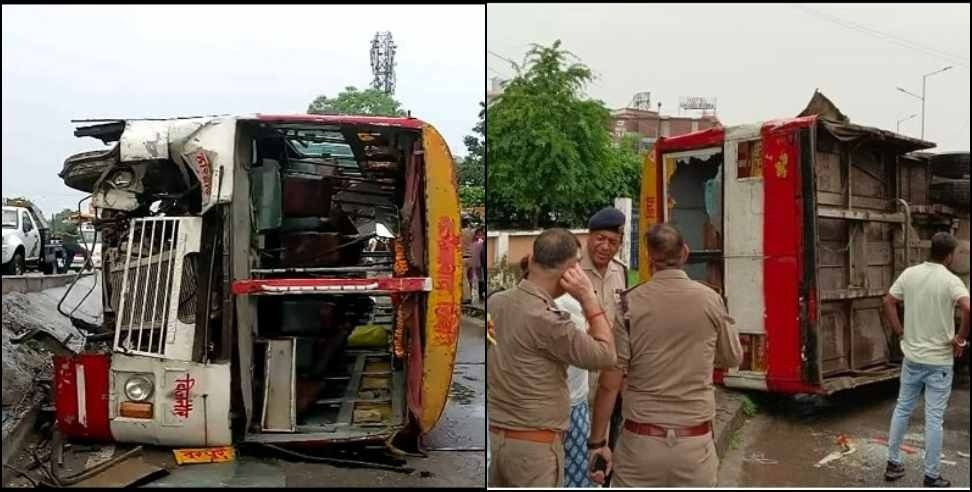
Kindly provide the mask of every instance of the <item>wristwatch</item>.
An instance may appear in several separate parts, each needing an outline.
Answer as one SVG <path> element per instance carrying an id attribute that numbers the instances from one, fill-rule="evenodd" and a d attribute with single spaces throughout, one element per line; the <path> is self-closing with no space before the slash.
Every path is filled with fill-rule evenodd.
<path id="1" fill-rule="evenodd" d="M 588 442 L 587 444 L 588 450 L 592 450 L 591 451 L 603 448 L 607 445 L 607 441 L 606 439 L 599 442 L 591 443 L 593 442 Z"/>
<path id="2" fill-rule="evenodd" d="M 962 348 L 966 348 L 968 345 L 968 340 L 966 339 L 962 339 L 962 340 L 959 344 L 958 342 L 958 347 Z"/>

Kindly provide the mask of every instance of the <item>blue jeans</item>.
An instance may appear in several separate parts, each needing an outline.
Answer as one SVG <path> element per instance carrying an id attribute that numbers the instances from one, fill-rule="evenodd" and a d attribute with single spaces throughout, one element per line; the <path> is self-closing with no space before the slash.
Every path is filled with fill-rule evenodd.
<path id="1" fill-rule="evenodd" d="M 901 463 L 900 448 L 911 417 L 923 389 L 925 394 L 925 476 L 938 478 L 943 437 L 943 420 L 952 389 L 953 366 L 931 366 L 910 361 L 906 358 L 902 367 L 899 396 L 893 415 L 889 435 L 889 461 L 897 464 Z"/>

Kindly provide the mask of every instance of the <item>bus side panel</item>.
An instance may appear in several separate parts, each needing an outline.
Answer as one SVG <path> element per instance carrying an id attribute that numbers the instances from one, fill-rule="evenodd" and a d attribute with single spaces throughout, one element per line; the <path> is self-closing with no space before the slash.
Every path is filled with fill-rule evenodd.
<path id="1" fill-rule="evenodd" d="M 740 177 L 739 166 L 746 167 L 759 153 L 750 149 L 749 154 L 742 155 L 745 162 L 739 163 L 740 147 L 752 147 L 761 140 L 761 124 L 737 126 L 726 130 L 723 158 L 724 268 L 724 281 L 727 310 L 734 320 L 744 351 L 744 359 L 740 367 L 727 370 L 721 378 L 725 386 L 766 391 L 766 341 L 767 334 L 764 292 L 764 231 L 765 192 L 763 174 L 758 172 Z"/>
<path id="2" fill-rule="evenodd" d="M 446 403 L 452 379 L 453 368 L 458 345 L 459 325 L 461 317 L 462 265 L 460 242 L 459 206 L 457 184 L 453 159 L 443 138 L 430 124 L 423 128 L 423 144 L 426 169 L 426 215 L 429 275 L 433 282 L 433 289 L 428 298 L 426 316 L 425 338 L 426 342 L 423 364 L 421 429 L 423 433 L 430 431 L 440 417 Z"/>
<path id="3" fill-rule="evenodd" d="M 54 356 L 55 406 L 56 423 L 59 430 L 69 439 L 99 442 L 111 442 L 113 439 L 109 424 L 109 372 L 110 360 L 109 355 L 92 353 L 73 356 Z"/>
<path id="4" fill-rule="evenodd" d="M 639 215 L 639 230 L 643 236 L 649 229 L 653 225 L 660 221 L 660 205 L 659 170 L 656 163 L 660 161 L 660 151 L 657 145 L 650 151 L 645 154 L 642 171 L 642 182 L 639 200 L 640 204 Z M 631 238 L 635 241 L 639 241 L 639 277 L 641 282 L 649 281 L 651 275 L 650 254 L 648 246 L 639 238 Z"/>
<path id="5" fill-rule="evenodd" d="M 798 127 L 767 124 L 762 129 L 763 149 L 763 169 L 765 194 L 764 227 L 764 287 L 767 339 L 767 386 L 771 391 L 784 393 L 814 392 L 803 383 L 802 366 L 802 341 L 800 319 L 800 286 L 802 274 L 801 252 L 803 221 L 800 199 L 800 160 Z"/>
<path id="6" fill-rule="evenodd" d="M 118 442 L 140 443 L 167 446 L 223 446 L 232 444 L 230 424 L 230 390 L 231 380 L 229 363 L 200 363 L 134 355 L 130 356 L 116 352 L 112 356 L 109 399 L 107 404 L 112 434 Z M 122 403 L 128 401 L 124 389 L 125 383 L 132 377 L 147 378 L 153 385 L 153 391 L 145 402 L 151 404 L 151 418 L 133 418 L 120 415 Z"/>
<path id="7" fill-rule="evenodd" d="M 803 342 L 803 379 L 807 384 L 818 385 L 822 384 L 821 359 L 817 322 L 819 314 L 817 298 L 817 222 L 815 164 L 815 150 L 816 136 L 815 125 L 801 129 L 799 133 L 800 171 L 801 177 L 799 202 L 802 212 L 802 238 L 800 248 L 802 252 L 802 274 L 800 294 L 801 304 L 800 313 Z"/>

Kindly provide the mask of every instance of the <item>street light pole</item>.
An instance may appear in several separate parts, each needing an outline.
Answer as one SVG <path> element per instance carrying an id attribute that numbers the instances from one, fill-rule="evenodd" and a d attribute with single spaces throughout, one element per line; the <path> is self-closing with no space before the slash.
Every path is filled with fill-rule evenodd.
<path id="1" fill-rule="evenodd" d="M 902 119 L 898 119 L 896 123 L 896 133 L 900 134 L 900 125 L 901 123 L 917 117 L 919 115 L 916 113 Z"/>
<path id="2" fill-rule="evenodd" d="M 657 135 L 656 140 L 661 138 L 661 127 L 662 129 L 661 111 L 662 103 L 659 101 L 657 104 L 657 113 L 658 117 L 657 124 Z"/>
<path id="3" fill-rule="evenodd" d="M 918 99 L 921 101 L 921 139 L 924 140 L 925 126 L 925 112 L 926 92 L 927 78 L 933 75 L 939 74 L 952 68 L 954 68 L 950 65 L 943 68 L 923 75 L 922 78 L 922 87 L 921 96 L 916 95 L 900 87 L 897 87 L 898 91 L 902 92 Z"/>

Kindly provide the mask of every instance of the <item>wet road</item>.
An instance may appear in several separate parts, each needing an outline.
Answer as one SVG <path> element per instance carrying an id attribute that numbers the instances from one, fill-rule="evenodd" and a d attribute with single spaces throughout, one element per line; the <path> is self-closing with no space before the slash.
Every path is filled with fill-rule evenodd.
<path id="1" fill-rule="evenodd" d="M 719 486 L 727 487 L 921 487 L 923 471 L 924 425 L 923 404 L 919 406 L 912 418 L 904 443 L 917 449 L 914 454 L 902 453 L 908 475 L 902 480 L 889 484 L 883 478 L 887 454 L 887 446 L 871 439 L 886 439 L 891 416 L 896 402 L 898 384 L 894 382 L 838 395 L 830 400 L 795 403 L 753 395 L 761 410 L 738 434 L 721 467 Z M 970 446 L 969 425 L 970 418 L 969 407 L 970 402 L 968 370 L 963 368 L 952 394 L 945 422 L 942 475 L 956 487 L 969 488 L 969 458 L 960 456 L 960 452 L 968 456 Z M 857 451 L 818 468 L 814 464 L 838 448 L 836 440 L 841 433 L 849 438 Z"/>
<path id="2" fill-rule="evenodd" d="M 203 486 L 261 486 L 274 487 L 357 486 L 400 487 L 480 487 L 484 485 L 485 469 L 485 346 L 483 321 L 465 317 L 461 326 L 460 343 L 449 401 L 442 417 L 436 427 L 426 438 L 425 444 L 430 456 L 424 458 L 408 458 L 407 466 L 416 469 L 410 474 L 380 470 L 337 467 L 325 464 L 298 462 L 269 458 L 242 456 L 233 464 L 199 465 L 183 468 L 169 476 L 155 482 L 150 486 L 160 487 L 190 485 Z"/>
<path id="3" fill-rule="evenodd" d="M 406 466 L 416 470 L 411 474 L 368 468 L 350 468 L 241 454 L 234 462 L 222 464 L 204 464 L 176 467 L 173 462 L 171 450 L 146 446 L 143 455 L 145 461 L 169 469 L 171 474 L 147 485 L 151 487 L 174 487 L 191 486 L 214 487 L 301 487 L 334 486 L 443 487 L 483 487 L 485 482 L 485 354 L 484 321 L 465 317 L 461 325 L 460 342 L 449 400 L 442 418 L 425 440 L 428 457 L 408 457 Z M 81 471 L 92 453 L 67 451 L 65 455 L 65 470 Z M 25 486 L 23 481 L 15 479 L 11 483 L 5 471 L 4 485 Z M 15 461 L 16 466 L 26 467 L 26 454 Z M 119 445 L 116 456 L 130 445 Z"/>

